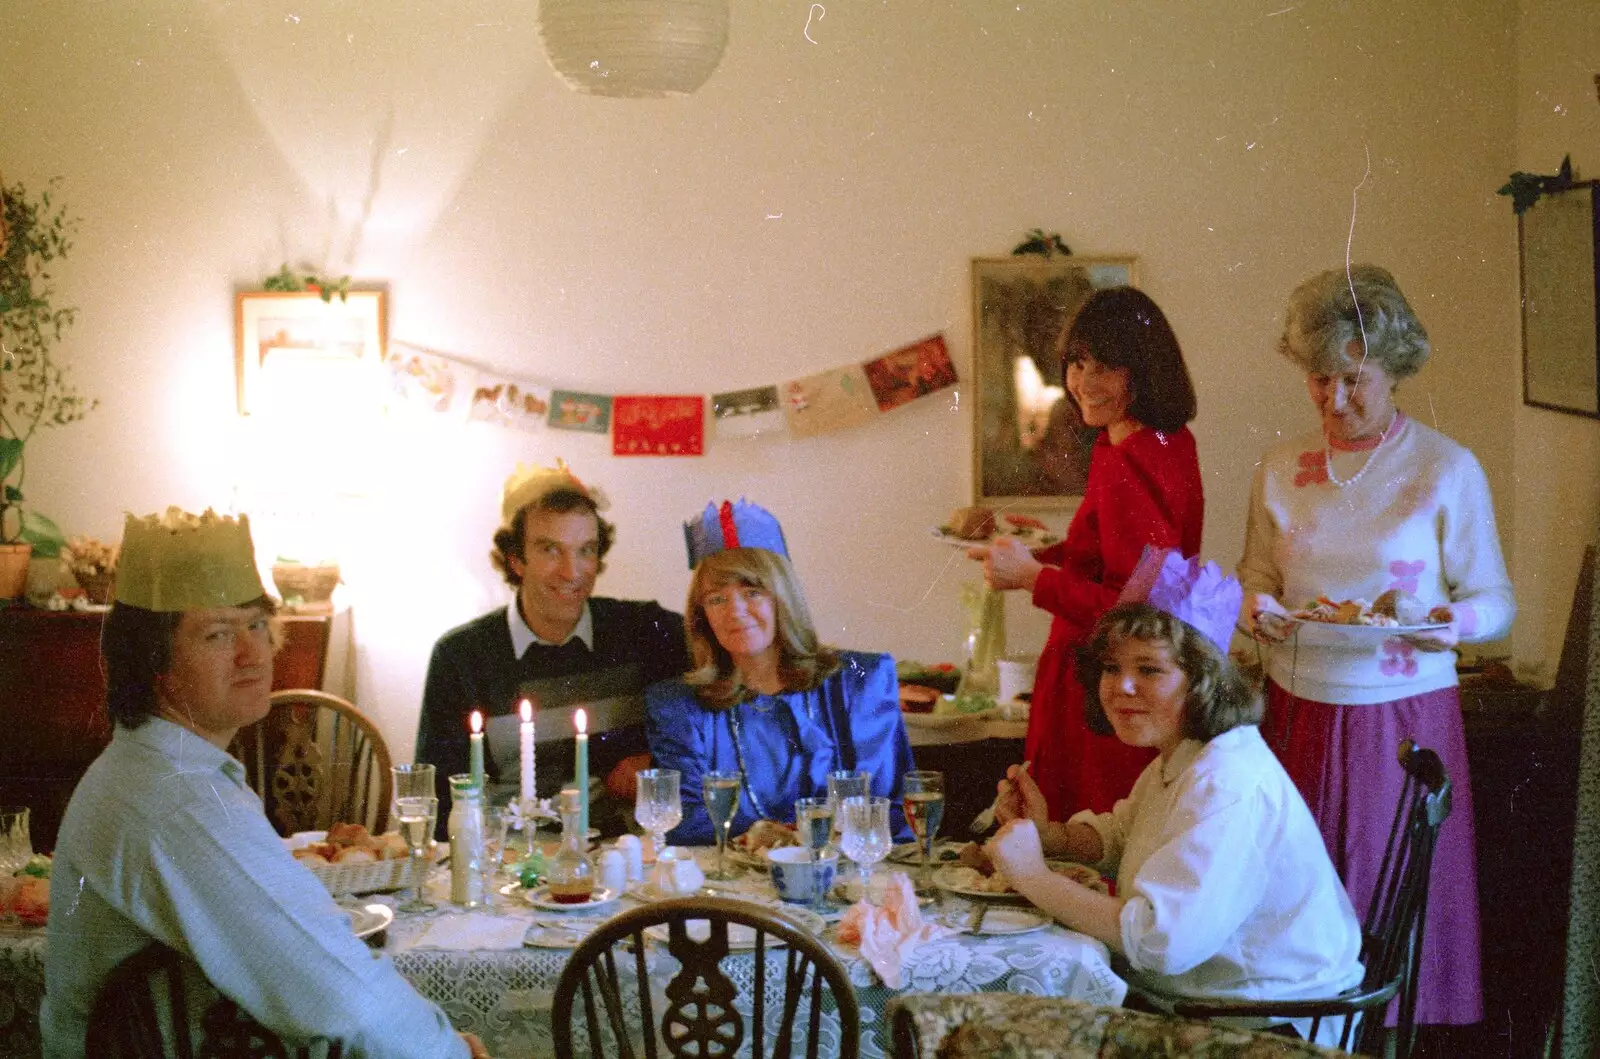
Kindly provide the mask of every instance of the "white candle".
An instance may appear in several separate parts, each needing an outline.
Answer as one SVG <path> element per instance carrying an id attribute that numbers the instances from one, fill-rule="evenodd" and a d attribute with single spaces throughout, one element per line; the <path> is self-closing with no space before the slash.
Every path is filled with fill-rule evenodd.
<path id="1" fill-rule="evenodd" d="M 580 819 L 579 841 L 586 848 L 589 818 L 589 773 L 587 719 L 585 710 L 580 708 L 575 711 L 574 720 L 575 729 L 576 773 L 575 779 L 579 794 L 581 814 Z"/>
<path id="2" fill-rule="evenodd" d="M 482 792 L 484 784 L 484 751 L 483 718 L 480 711 L 474 709 L 470 715 L 469 758 L 469 770 L 475 786 Z"/>
<path id="3" fill-rule="evenodd" d="M 520 708 L 521 721 L 520 728 L 520 788 L 521 806 L 524 813 L 530 812 L 536 795 L 535 729 L 532 703 L 527 699 L 523 699 Z"/>

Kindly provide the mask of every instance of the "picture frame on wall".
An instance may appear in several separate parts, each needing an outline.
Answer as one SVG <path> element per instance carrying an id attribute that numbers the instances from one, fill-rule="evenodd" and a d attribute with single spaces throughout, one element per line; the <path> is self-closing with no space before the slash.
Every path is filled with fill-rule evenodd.
<path id="1" fill-rule="evenodd" d="M 333 407 L 366 391 L 377 382 L 387 346 L 386 294 L 380 290 L 353 290 L 325 302 L 319 292 L 239 292 L 236 297 L 236 361 L 238 410 L 242 416 L 269 410 L 290 413 L 308 410 L 308 405 Z"/>
<path id="2" fill-rule="evenodd" d="M 973 503 L 1000 509 L 1071 510 L 1083 496 L 1095 431 L 1085 426 L 1073 402 L 1064 395 L 1064 369 L 1056 350 L 1058 336 L 1084 299 L 1095 289 L 1137 285 L 1137 261 L 1133 255 L 973 258 L 971 275 L 973 335 Z"/>
<path id="3" fill-rule="evenodd" d="M 1524 405 L 1600 419 L 1600 183 L 1585 180 L 1563 190 L 1547 192 L 1518 217 L 1523 353 Z"/>

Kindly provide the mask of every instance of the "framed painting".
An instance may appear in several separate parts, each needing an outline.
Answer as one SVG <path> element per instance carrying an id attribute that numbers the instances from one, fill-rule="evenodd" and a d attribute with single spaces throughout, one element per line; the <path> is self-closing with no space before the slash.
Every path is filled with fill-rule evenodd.
<path id="1" fill-rule="evenodd" d="M 1564 190 L 1545 193 L 1518 218 L 1523 350 L 1523 384 L 1525 405 L 1600 419 L 1600 184 L 1589 180 Z"/>
<path id="2" fill-rule="evenodd" d="M 236 299 L 236 355 L 238 408 L 241 415 L 269 407 L 290 412 L 299 403 L 312 402 L 321 406 L 358 393 L 375 377 L 385 355 L 387 336 L 386 299 L 383 291 L 363 290 L 327 302 L 316 292 L 239 292 Z"/>
<path id="3" fill-rule="evenodd" d="M 1064 388 L 1064 369 L 1056 350 L 1058 336 L 1082 301 L 1095 289 L 1137 285 L 1136 258 L 1125 255 L 1101 256 L 978 258 L 972 260 L 974 459 L 974 503 L 995 508 L 1072 509 L 1083 495 L 1095 431 L 1086 427 Z"/>

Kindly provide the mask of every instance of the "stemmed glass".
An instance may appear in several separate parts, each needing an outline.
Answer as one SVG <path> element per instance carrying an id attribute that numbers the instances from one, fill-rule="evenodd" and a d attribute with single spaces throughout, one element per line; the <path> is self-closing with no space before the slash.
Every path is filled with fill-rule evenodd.
<path id="1" fill-rule="evenodd" d="M 391 817 L 398 821 L 400 813 L 399 800 L 404 797 L 437 797 L 435 765 L 416 763 L 395 765 L 391 767 L 392 784 L 393 788 L 391 810 Z"/>
<path id="2" fill-rule="evenodd" d="M 725 864 L 725 850 L 732 822 L 736 814 L 742 786 L 742 773 L 735 771 L 707 771 L 702 775 L 702 790 L 703 800 L 715 832 L 717 854 L 715 871 L 708 877 L 716 880 L 725 881 L 735 878 L 737 874 L 727 871 Z"/>
<path id="3" fill-rule="evenodd" d="M 891 849 L 891 837 L 889 825 L 889 812 L 890 800 L 886 797 L 852 796 L 843 799 L 838 810 L 841 832 L 841 847 L 846 856 L 857 864 L 864 892 L 870 879 L 872 867 L 885 858 Z"/>
<path id="4" fill-rule="evenodd" d="M 30 832 L 30 809 L 20 806 L 0 806 L 0 878 L 7 878 L 28 864 L 32 856 Z"/>
<path id="5" fill-rule="evenodd" d="M 902 783 L 902 803 L 905 815 L 916 837 L 924 877 L 929 876 L 933 845 L 942 820 L 945 802 L 942 772 L 928 770 L 911 770 L 904 775 Z"/>
<path id="6" fill-rule="evenodd" d="M 820 862 L 830 840 L 835 813 L 833 804 L 826 798 L 800 798 L 795 803 L 795 816 L 796 828 L 802 845 L 809 850 L 811 863 L 816 864 Z M 820 910 L 826 903 L 826 895 L 813 885 L 812 908 Z"/>
<path id="7" fill-rule="evenodd" d="M 396 811 L 401 833 L 408 846 L 414 877 L 414 890 L 411 899 L 398 907 L 400 911 L 409 913 L 432 911 L 436 906 L 424 898 L 423 891 L 426 875 L 425 857 L 431 843 L 437 814 L 438 799 L 431 796 L 407 796 L 396 799 Z"/>
<path id="8" fill-rule="evenodd" d="M 666 845 L 666 832 L 678 825 L 682 819 L 680 791 L 681 774 L 678 770 L 652 768 L 639 771 L 637 777 L 635 820 L 651 835 L 653 855 L 658 861 Z"/>
<path id="9" fill-rule="evenodd" d="M 832 841 L 837 849 L 839 843 L 841 822 L 839 814 L 839 805 L 844 798 L 855 796 L 866 796 L 870 794 L 871 772 L 864 770 L 835 770 L 827 774 L 827 789 L 828 799 L 834 808 L 833 829 Z"/>
<path id="10" fill-rule="evenodd" d="M 504 852 L 511 816 L 506 806 L 492 806 L 485 809 L 483 838 L 484 852 L 482 863 L 484 903 L 487 908 L 496 905 L 495 895 L 497 891 L 496 883 L 504 865 Z"/>

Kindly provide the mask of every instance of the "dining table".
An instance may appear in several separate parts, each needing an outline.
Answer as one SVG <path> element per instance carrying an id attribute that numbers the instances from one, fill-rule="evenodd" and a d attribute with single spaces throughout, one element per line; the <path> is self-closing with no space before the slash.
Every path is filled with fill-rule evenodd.
<path id="1" fill-rule="evenodd" d="M 457 1029 L 477 1034 L 496 1059 L 535 1059 L 552 1056 L 551 1005 L 557 981 L 578 941 L 610 916 L 646 900 L 647 887 L 632 887 L 608 903 L 566 913 L 535 905 L 514 881 L 501 877 L 487 906 L 467 910 L 449 902 L 448 868 L 438 869 L 426 888 L 437 908 L 423 913 L 396 912 L 384 931 L 368 942 L 426 997 L 439 1005 Z M 828 901 L 816 918 L 804 911 L 791 913 L 796 922 L 813 927 L 846 967 L 860 1007 L 862 1056 L 878 1059 L 890 1051 L 885 1009 L 891 999 L 904 994 L 1005 992 L 1062 997 L 1098 1004 L 1119 1004 L 1128 986 L 1113 970 L 1105 944 L 1051 922 L 1016 924 L 1017 916 L 996 915 L 996 926 L 985 927 L 974 913 L 976 900 L 938 887 L 925 887 L 923 914 L 953 928 L 949 936 L 916 945 L 903 961 L 899 988 L 888 987 L 857 947 L 840 941 L 836 932 L 848 902 Z M 44 993 L 45 928 L 0 924 L 0 1055 L 33 1059 L 40 1054 L 38 1012 Z M 709 883 L 706 892 L 784 910 L 767 874 L 746 854 L 742 874 L 732 880 Z M 734 950 L 723 962 L 723 970 L 741 989 L 735 1005 L 749 1017 L 754 976 L 754 953 Z M 651 944 L 651 989 L 662 988 L 676 966 L 663 945 Z M 351 907 L 396 909 L 407 893 L 341 899 Z M 889 862 L 878 867 L 876 894 L 892 872 L 921 873 L 916 864 Z M 681 850 L 709 869 L 715 855 L 711 849 Z M 767 974 L 768 989 L 781 989 L 781 974 Z M 832 1035 L 825 1019 L 824 1039 Z"/>

